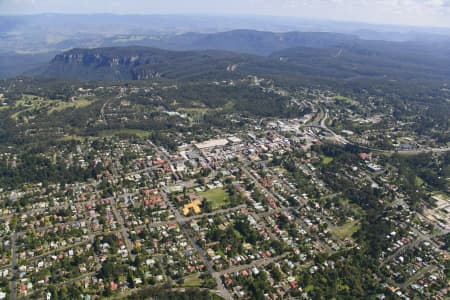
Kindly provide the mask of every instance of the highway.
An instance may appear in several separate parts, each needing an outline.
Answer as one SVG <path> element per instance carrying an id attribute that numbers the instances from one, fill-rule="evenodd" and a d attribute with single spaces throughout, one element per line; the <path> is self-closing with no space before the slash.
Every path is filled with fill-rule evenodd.
<path id="1" fill-rule="evenodd" d="M 306 125 L 306 127 L 315 128 L 319 128 L 324 130 L 330 133 L 335 141 L 341 144 L 349 144 L 353 145 L 378 153 L 390 155 L 394 154 L 405 155 L 414 155 L 431 152 L 434 153 L 444 153 L 450 151 L 450 147 L 436 148 L 426 148 L 410 150 L 386 150 L 369 147 L 352 142 L 337 134 L 326 125 L 326 122 L 329 117 L 328 109 L 326 109 L 321 106 L 318 107 L 319 111 L 314 119 Z"/>

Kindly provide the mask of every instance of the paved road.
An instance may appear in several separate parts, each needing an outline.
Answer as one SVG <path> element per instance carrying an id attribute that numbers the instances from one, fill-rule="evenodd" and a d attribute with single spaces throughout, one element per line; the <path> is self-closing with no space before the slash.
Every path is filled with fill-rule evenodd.
<path id="1" fill-rule="evenodd" d="M 392 254 L 385 258 L 381 264 L 380 267 L 382 267 L 399 255 L 407 250 L 417 246 L 418 245 L 424 240 L 420 238 L 419 238 L 414 241 L 403 246 L 398 249 Z"/>
<path id="2" fill-rule="evenodd" d="M 85 219 L 80 219 L 80 220 L 65 222 L 67 223 L 57 223 L 47 226 L 34 228 L 31 230 L 35 233 L 48 231 L 46 230 L 51 229 L 52 229 L 56 228 L 60 226 L 69 226 L 81 223 L 81 222 L 85 222 L 87 225 L 90 224 L 89 220 Z M 20 231 L 22 232 L 18 232 L 18 236 L 21 237 L 22 237 L 28 233 L 25 231 Z M 26 229 L 27 231 L 30 229 Z"/>
<path id="3" fill-rule="evenodd" d="M 100 116 L 99 116 L 101 121 L 105 124 L 108 124 L 105 114 L 105 109 L 108 104 L 112 101 L 110 100 L 106 100 L 108 101 L 105 101 L 100 110 Z"/>
<path id="4" fill-rule="evenodd" d="M 41 258 L 55 253 L 55 251 L 57 252 L 61 252 L 67 250 L 83 245 L 89 243 L 93 244 L 94 240 L 90 238 L 90 239 L 85 240 L 77 243 L 71 244 L 65 247 L 54 249 L 47 251 L 39 255 L 27 258 L 27 261 L 33 261 Z"/>
<path id="5" fill-rule="evenodd" d="M 203 261 L 209 272 L 216 282 L 217 286 L 217 293 L 221 296 L 227 300 L 232 299 L 232 297 L 228 290 L 225 288 L 223 284 L 219 274 L 215 271 L 205 251 L 199 246 L 189 230 L 187 230 L 185 226 L 187 220 L 188 219 L 181 215 L 179 211 L 173 204 L 169 199 L 167 195 L 164 191 L 160 191 L 163 198 L 169 206 L 172 212 L 175 216 L 177 221 L 181 226 L 181 228 L 188 238 L 191 244 L 196 250 L 199 255 Z"/>
<path id="6" fill-rule="evenodd" d="M 435 271 L 437 268 L 437 266 L 433 265 L 429 265 L 431 266 L 428 266 L 419 271 L 414 275 L 407 280 L 406 279 L 405 283 L 399 285 L 400 288 L 403 289 L 407 288 L 407 287 L 422 278 L 426 273 Z"/>
<path id="7" fill-rule="evenodd" d="M 241 166 L 242 171 L 249 177 L 262 192 L 264 192 L 276 202 L 281 208 L 284 208 L 276 196 L 259 182 L 255 176 L 249 171 L 247 167 L 243 165 L 244 166 Z M 269 211 L 270 211 L 277 210 L 270 207 L 269 206 Z"/>
<path id="8" fill-rule="evenodd" d="M 251 213 L 251 214 L 256 221 L 260 224 L 262 230 L 260 231 L 266 231 L 271 239 L 275 241 L 279 239 L 272 230 L 271 228 L 267 228 L 266 223 L 267 222 L 260 222 L 260 215 L 259 215 L 255 213 Z"/>
<path id="9" fill-rule="evenodd" d="M 188 221 L 196 219 L 200 219 L 204 217 L 217 215 L 219 214 L 223 214 L 236 211 L 247 207 L 247 205 L 243 204 L 238 206 L 230 208 L 217 210 L 214 211 L 209 213 L 205 213 L 189 217 L 185 218 L 184 217 L 185 221 Z"/>
<path id="10" fill-rule="evenodd" d="M 11 242 L 11 273 L 12 279 L 10 283 L 10 298 L 11 300 L 15 300 L 17 297 L 17 283 L 16 279 L 17 275 L 17 246 L 16 242 L 17 238 L 17 232 L 12 233 Z"/>
<path id="11" fill-rule="evenodd" d="M 327 109 L 326 109 L 319 105 L 319 111 L 316 117 L 310 122 L 309 127 L 315 127 L 320 128 L 329 132 L 333 137 L 336 141 L 342 144 L 349 144 L 362 147 L 371 151 L 385 154 L 414 155 L 430 152 L 437 153 L 444 153 L 450 151 L 450 147 L 438 148 L 429 148 L 410 150 L 385 150 L 369 147 L 352 142 L 337 134 L 326 125 L 326 121 L 329 117 L 329 113 Z M 320 118 L 320 122 L 316 120 Z"/>
<path id="12" fill-rule="evenodd" d="M 239 272 L 243 270 L 250 269 L 256 267 L 260 267 L 268 265 L 273 262 L 279 261 L 289 255 L 289 253 L 284 253 L 282 255 L 270 258 L 268 258 L 257 260 L 249 264 L 244 265 L 240 265 L 234 266 L 222 271 L 218 272 L 221 276 L 228 273 L 232 273 Z"/>
<path id="13" fill-rule="evenodd" d="M 14 216 L 24 213 L 26 213 L 30 215 L 32 215 L 45 212 L 49 210 L 50 209 L 54 210 L 63 209 L 67 209 L 69 206 L 69 204 L 64 204 L 62 205 L 58 205 L 48 208 L 35 208 L 24 211 L 22 211 L 18 213 L 13 213 L 6 215 L 1 216 L 0 219 L 0 220 L 4 220 L 9 219 Z"/>
<path id="14" fill-rule="evenodd" d="M 266 191 L 270 197 L 274 198 L 272 199 L 277 199 L 274 194 L 267 189 L 259 183 L 259 182 L 251 173 L 246 167 L 242 166 L 241 169 L 248 175 L 262 191 Z M 291 209 L 284 207 L 278 200 L 278 205 L 281 207 L 277 209 L 271 209 L 270 207 L 269 211 L 264 213 L 258 214 L 260 216 L 270 215 L 275 212 L 289 211 Z M 318 241 L 325 250 L 329 253 L 333 253 L 333 251 L 327 244 L 320 240 L 318 240 Z M 298 219 L 297 221 L 298 225 L 303 228 L 311 235 L 310 229 L 302 224 Z M 275 235 L 271 235 L 272 239 Z"/>
<path id="15" fill-rule="evenodd" d="M 111 198 L 111 205 L 113 213 L 115 216 L 120 226 L 120 231 L 123 237 L 130 257 L 134 260 L 135 256 L 132 252 L 133 248 L 133 244 L 129 236 L 128 230 L 126 229 L 123 218 L 119 211 L 117 210 L 117 206 L 115 200 Z"/>

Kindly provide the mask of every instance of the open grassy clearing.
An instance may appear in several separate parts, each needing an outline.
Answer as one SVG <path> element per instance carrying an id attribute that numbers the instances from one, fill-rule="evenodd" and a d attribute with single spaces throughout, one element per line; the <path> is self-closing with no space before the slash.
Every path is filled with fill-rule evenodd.
<path id="1" fill-rule="evenodd" d="M 218 108 L 211 109 L 213 108 L 209 108 L 202 104 L 203 105 L 199 105 L 192 107 L 181 107 L 176 109 L 176 111 L 180 113 L 191 114 L 205 114 L 211 111 L 217 111 L 215 112 L 231 110 L 234 108 L 234 103 L 230 101 L 223 106 Z"/>
<path id="2" fill-rule="evenodd" d="M 353 234 L 357 232 L 359 230 L 360 226 L 359 221 L 354 221 L 344 224 L 344 225 L 332 228 L 331 231 L 335 236 L 341 240 L 343 240 L 346 238 L 351 238 Z"/>
<path id="3" fill-rule="evenodd" d="M 424 183 L 423 179 L 419 178 L 421 177 L 416 176 L 415 178 L 415 182 L 416 186 L 422 186 Z"/>
<path id="4" fill-rule="evenodd" d="M 234 108 L 235 104 L 232 102 L 231 101 L 227 102 L 223 107 L 222 110 L 231 110 Z"/>
<path id="5" fill-rule="evenodd" d="M 224 189 L 218 188 L 217 188 L 200 193 L 199 195 L 203 197 L 208 201 L 212 202 L 212 208 L 214 209 L 218 209 L 224 206 L 228 203 L 229 199 L 229 195 L 228 194 Z"/>
<path id="6" fill-rule="evenodd" d="M 321 157 L 323 164 L 327 165 L 331 163 L 333 160 L 333 158 L 331 157 L 327 157 L 329 156 L 322 155 Z"/>
<path id="7" fill-rule="evenodd" d="M 66 135 L 68 136 L 64 136 L 58 139 L 58 141 L 84 141 L 86 139 L 92 140 L 94 138 L 92 137 L 86 137 L 75 135 Z"/>
<path id="8" fill-rule="evenodd" d="M 364 209 L 358 205 L 350 202 L 351 201 L 347 198 L 340 197 L 339 200 L 339 209 L 342 210 L 351 211 L 351 214 L 357 219 L 362 217 L 365 213 Z"/>
<path id="9" fill-rule="evenodd" d="M 23 94 L 22 99 L 16 102 L 14 108 L 21 109 L 11 115 L 12 120 L 17 120 L 22 114 L 27 113 L 41 113 L 45 112 L 49 115 L 55 112 L 60 112 L 66 109 L 73 108 L 81 108 L 86 107 L 92 104 L 96 100 L 92 99 L 81 99 L 74 101 L 68 101 L 54 100 L 46 99 L 38 96 Z"/>
<path id="10" fill-rule="evenodd" d="M 343 96 L 340 95 L 333 98 L 336 100 L 342 101 L 349 104 L 353 104 L 359 102 L 355 100 L 344 96 Z"/>
<path id="11" fill-rule="evenodd" d="M 27 112 L 32 112 L 30 113 L 41 111 L 42 109 L 46 109 L 54 104 L 58 100 L 50 100 L 37 96 L 24 94 L 23 96 L 22 94 L 22 99 L 16 102 L 14 107 L 16 108 L 20 108 L 20 110 L 11 115 L 11 119 L 16 120 L 20 117 L 20 115 Z"/>
<path id="12" fill-rule="evenodd" d="M 150 131 L 139 130 L 137 129 L 133 129 L 123 128 L 125 129 L 109 130 L 100 131 L 99 136 L 104 137 L 118 135 L 123 134 L 127 134 L 134 135 L 140 138 L 146 138 L 150 137 L 151 133 Z"/>
<path id="13" fill-rule="evenodd" d="M 179 108 L 178 107 L 177 112 L 187 114 L 204 114 L 208 112 L 210 110 L 207 108 Z"/>
<path id="14" fill-rule="evenodd" d="M 51 108 L 48 112 L 49 115 L 55 112 L 60 112 L 66 109 L 71 108 L 81 108 L 86 107 L 92 104 L 94 102 L 87 99 L 79 99 L 79 100 L 71 102 L 58 102 L 55 106 Z"/>
<path id="15" fill-rule="evenodd" d="M 16 101 L 15 106 L 15 107 L 19 107 L 23 106 L 32 107 L 39 103 L 40 102 L 45 101 L 45 99 L 39 96 L 31 95 L 27 94 L 23 94 L 21 100 Z"/>
<path id="16" fill-rule="evenodd" d="M 184 279 L 183 287 L 199 287 L 202 285 L 202 281 L 200 278 L 200 274 L 196 274 L 189 276 L 185 278 Z"/>

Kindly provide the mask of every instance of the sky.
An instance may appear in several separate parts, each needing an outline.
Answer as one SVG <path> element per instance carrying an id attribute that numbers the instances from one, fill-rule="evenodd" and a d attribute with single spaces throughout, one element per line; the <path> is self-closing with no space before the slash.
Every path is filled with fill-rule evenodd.
<path id="1" fill-rule="evenodd" d="M 219 0 L 106 0 L 0 0 L 0 14 L 72 13 L 96 13 L 139 14 L 224 15 L 256 15 L 291 16 L 312 19 L 360 22 L 368 23 L 442 27 L 450 27 L 450 0 Z"/>

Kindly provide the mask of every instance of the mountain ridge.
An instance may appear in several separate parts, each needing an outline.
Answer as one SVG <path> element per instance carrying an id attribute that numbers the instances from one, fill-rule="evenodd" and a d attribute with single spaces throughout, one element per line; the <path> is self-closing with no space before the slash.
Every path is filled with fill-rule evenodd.
<path id="1" fill-rule="evenodd" d="M 24 74 L 33 76 L 88 80 L 135 80 L 156 78 L 179 79 L 197 79 L 218 80 L 236 77 L 240 75 L 283 76 L 307 76 L 347 80 L 353 78 L 369 77 L 410 80 L 450 80 L 450 71 L 446 66 L 450 65 L 450 43 L 443 42 L 439 44 L 429 45 L 425 43 L 407 42 L 367 41 L 353 37 L 333 34 L 327 35 L 312 33 L 271 33 L 242 30 L 224 33 L 220 35 L 200 35 L 209 37 L 204 42 L 182 35 L 179 39 L 185 39 L 185 47 L 194 40 L 196 50 L 171 50 L 137 45 L 122 47 L 76 48 L 57 55 L 49 64 Z M 258 54 L 246 52 L 246 47 L 251 50 L 258 45 L 265 49 Z M 297 44 L 303 39 L 303 46 L 284 48 L 291 44 Z M 277 39 L 283 41 L 278 46 L 274 46 Z M 214 44 L 217 49 L 204 50 Z M 241 51 L 230 51 L 239 45 Z M 247 44 L 238 42 L 242 39 L 247 40 Z M 233 40 L 233 45 L 228 44 L 228 40 Z M 269 49 L 277 50 L 267 54 Z M 287 37 L 292 40 L 286 42 Z"/>
<path id="2" fill-rule="evenodd" d="M 90 80 L 138 80 L 156 78 L 179 79 L 198 79 L 209 74 L 217 75 L 230 73 L 230 66 L 253 59 L 248 55 L 216 50 L 192 51 L 174 51 L 138 46 L 130 46 L 126 47 L 113 47 L 90 49 L 73 49 L 58 55 L 46 66 L 34 70 L 25 74 L 40 77 L 45 77 Z"/>

